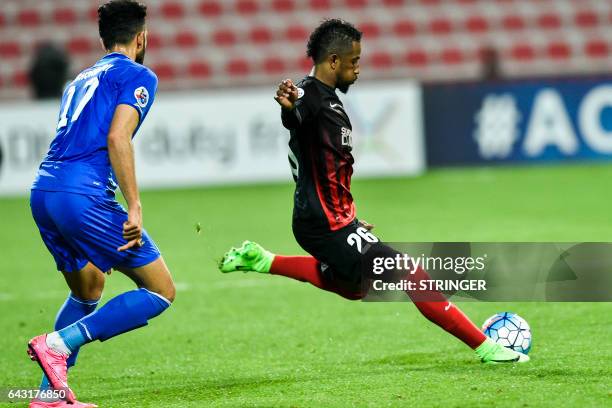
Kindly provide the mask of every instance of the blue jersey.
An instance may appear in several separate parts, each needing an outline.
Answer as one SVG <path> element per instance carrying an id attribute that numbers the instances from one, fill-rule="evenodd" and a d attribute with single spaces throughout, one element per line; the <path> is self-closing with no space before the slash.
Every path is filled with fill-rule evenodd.
<path id="1" fill-rule="evenodd" d="M 129 105 L 135 108 L 139 115 L 139 123 L 134 133 L 138 130 L 153 103 L 158 81 L 156 75 L 148 68 L 119 53 L 111 53 L 102 58 L 93 66 L 83 71 L 67 86 L 62 98 L 56 135 L 50 146 L 49 152 L 41 164 L 32 190 L 60 191 L 92 195 L 112 195 L 117 187 L 108 154 L 107 137 L 116 107 L 121 104 Z"/>

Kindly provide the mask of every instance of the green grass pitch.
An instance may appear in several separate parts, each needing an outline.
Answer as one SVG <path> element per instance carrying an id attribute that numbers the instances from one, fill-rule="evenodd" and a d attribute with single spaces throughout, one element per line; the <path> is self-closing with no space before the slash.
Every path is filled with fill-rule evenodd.
<path id="1" fill-rule="evenodd" d="M 143 192 L 144 224 L 161 248 L 179 288 L 175 304 L 147 327 L 103 343 L 95 342 L 84 348 L 69 378 L 80 400 L 96 402 L 102 407 L 161 407 L 258 406 L 281 407 L 567 407 L 600 407 L 612 405 L 612 310 L 609 303 L 462 303 L 463 309 L 479 324 L 496 311 L 518 311 L 532 326 L 534 341 L 530 364 L 519 366 L 482 366 L 469 349 L 425 320 L 410 303 L 354 303 L 299 282 L 280 277 L 243 274 L 220 275 L 215 264 L 226 248 L 251 238 L 278 253 L 301 253 L 290 231 L 292 188 L 291 184 Z M 611 241 L 612 165 L 576 165 L 572 166 L 436 170 L 417 178 L 356 181 L 354 190 L 359 216 L 376 225 L 376 233 L 387 241 Z M 0 348 L 1 352 L 0 387 L 37 388 L 41 370 L 25 356 L 27 339 L 50 328 L 67 291 L 31 220 L 26 198 L 0 200 Z M 114 272 L 108 279 L 103 301 L 133 286 L 123 275 Z M 200 223 L 203 231 L 196 233 L 196 224 Z"/>

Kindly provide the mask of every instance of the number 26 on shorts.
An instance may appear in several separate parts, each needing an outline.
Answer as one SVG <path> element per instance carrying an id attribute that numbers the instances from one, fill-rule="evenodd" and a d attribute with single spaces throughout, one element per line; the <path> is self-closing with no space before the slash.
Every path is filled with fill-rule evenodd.
<path id="1" fill-rule="evenodd" d="M 364 227 L 359 227 L 356 229 L 356 233 L 352 233 L 348 235 L 347 239 L 347 243 L 351 246 L 355 246 L 358 252 L 362 254 L 363 244 L 363 240 L 367 243 L 375 243 L 379 242 L 379 239 L 371 233 Z"/>

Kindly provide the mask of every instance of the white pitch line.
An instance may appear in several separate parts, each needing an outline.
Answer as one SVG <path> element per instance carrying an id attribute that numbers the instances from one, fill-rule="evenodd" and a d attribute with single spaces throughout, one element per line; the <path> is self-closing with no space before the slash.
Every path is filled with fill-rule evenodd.
<path id="1" fill-rule="evenodd" d="M 290 280 L 276 279 L 269 279 L 264 278 L 260 279 L 226 280 L 209 283 L 203 283 L 195 285 L 185 282 L 175 282 L 177 292 L 202 291 L 211 291 L 231 289 L 240 289 L 260 287 L 282 286 L 287 284 Z M 14 293 L 0 292 L 0 302 L 5 301 L 11 301 L 19 299 L 61 299 L 66 297 L 68 293 L 68 289 L 63 290 L 54 290 L 37 292 L 21 293 Z"/>
<path id="2" fill-rule="evenodd" d="M 15 295 L 8 293 L 0 293 L 0 301 L 6 301 L 11 300 L 15 298 Z"/>
<path id="3" fill-rule="evenodd" d="M 175 282 L 175 288 L 177 292 L 182 292 L 191 290 L 191 286 L 189 283 L 183 282 Z"/>

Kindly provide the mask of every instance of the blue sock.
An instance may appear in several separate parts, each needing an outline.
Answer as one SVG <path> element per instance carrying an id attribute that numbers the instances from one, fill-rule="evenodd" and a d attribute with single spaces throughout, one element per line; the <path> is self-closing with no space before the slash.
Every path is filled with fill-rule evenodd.
<path id="1" fill-rule="evenodd" d="M 71 294 L 66 301 L 58 313 L 55 324 L 55 330 L 60 330 L 90 314 L 95 310 L 98 304 L 99 300 L 90 301 L 86 300 L 82 300 Z M 68 367 L 74 366 L 79 350 L 75 349 L 67 360 Z"/>
<path id="2" fill-rule="evenodd" d="M 77 349 L 84 344 L 96 340 L 104 341 L 118 335 L 146 325 L 150 319 L 158 315 L 170 306 L 170 301 L 157 294 L 141 287 L 140 289 L 126 292 L 113 298 L 96 311 L 58 332 L 70 350 Z"/>
<path id="3" fill-rule="evenodd" d="M 58 312 L 56 317 L 54 329 L 59 330 L 81 319 L 94 311 L 97 306 L 98 302 L 97 300 L 93 301 L 83 300 L 78 298 L 72 294 L 70 294 Z M 43 376 L 40 387 L 41 390 L 51 389 L 52 388 L 44 373 Z M 78 353 L 78 349 L 72 353 L 68 360 L 68 367 L 74 366 Z"/>
<path id="4" fill-rule="evenodd" d="M 79 350 L 81 346 L 87 343 L 88 337 L 86 329 L 81 325 L 80 320 L 58 331 L 59 336 L 61 337 L 65 344 L 72 354 Z"/>

